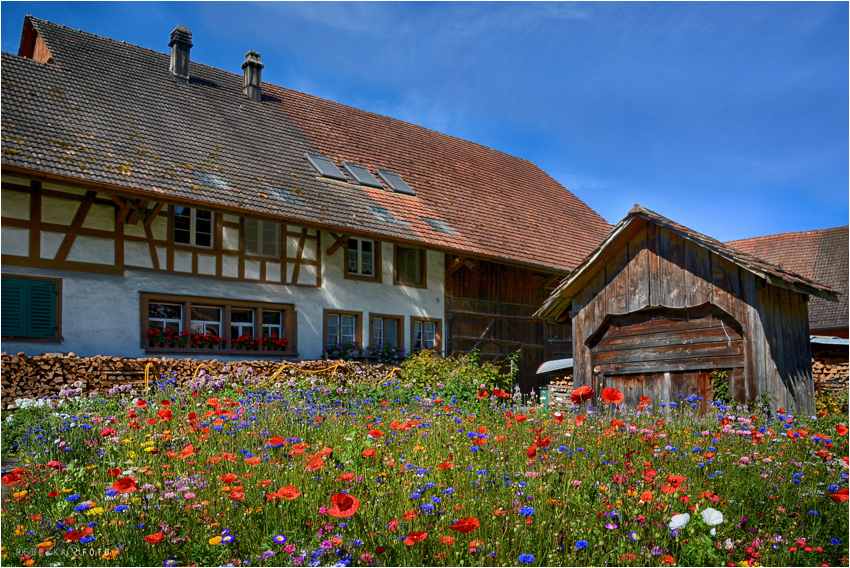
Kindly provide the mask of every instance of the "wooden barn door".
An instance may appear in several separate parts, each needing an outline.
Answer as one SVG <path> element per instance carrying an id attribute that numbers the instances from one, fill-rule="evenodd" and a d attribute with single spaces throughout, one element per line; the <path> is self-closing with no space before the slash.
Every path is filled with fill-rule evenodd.
<path id="1" fill-rule="evenodd" d="M 654 404 L 673 401 L 681 404 L 684 399 L 692 395 L 704 398 L 701 405 L 704 412 L 707 402 L 713 395 L 709 374 L 715 369 L 727 372 L 731 381 L 743 376 L 744 355 L 741 328 L 729 315 L 709 304 L 691 309 L 652 309 L 621 316 L 613 316 L 590 341 L 592 366 L 602 374 L 604 386 L 616 388 L 624 393 L 626 405 L 636 406 L 642 397 L 648 397 Z"/>

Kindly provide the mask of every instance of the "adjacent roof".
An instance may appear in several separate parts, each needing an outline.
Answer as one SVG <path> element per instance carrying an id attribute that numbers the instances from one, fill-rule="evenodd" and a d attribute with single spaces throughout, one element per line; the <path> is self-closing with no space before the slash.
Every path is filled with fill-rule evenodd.
<path id="1" fill-rule="evenodd" d="M 186 202 L 207 203 L 355 233 L 369 234 L 567 272 L 575 267 L 611 229 L 605 220 L 534 164 L 489 148 L 421 127 L 265 83 L 261 102 L 252 102 L 242 92 L 243 76 L 191 62 L 188 84 L 169 74 L 169 55 L 28 17 L 23 31 L 39 35 L 55 65 L 2 53 L 3 168 L 25 168 L 53 176 L 72 178 Z M 305 153 L 324 154 L 339 166 L 343 160 L 361 164 L 374 173 L 379 168 L 397 172 L 416 192 L 415 197 L 358 185 L 351 175 L 346 183 L 320 177 L 305 157 Z M 387 209 L 399 222 L 387 223 L 370 213 L 369 206 Z M 444 222 L 452 231 L 437 231 L 425 218 Z M 163 49 L 168 42 L 167 30 L 163 30 Z"/>
<path id="2" fill-rule="evenodd" d="M 848 259 L 850 255 L 848 248 L 848 238 L 850 234 L 850 227 L 843 226 L 827 229 L 779 234 L 728 242 L 728 245 L 798 273 L 828 286 L 839 293 L 838 302 L 830 302 L 820 298 L 812 298 L 809 304 L 810 328 L 814 330 L 847 329 L 850 310 L 848 303 Z"/>
<path id="3" fill-rule="evenodd" d="M 811 279 L 762 260 L 728 245 L 683 226 L 637 204 L 626 217 L 615 226 L 602 242 L 553 292 L 534 316 L 547 319 L 557 319 L 568 309 L 573 297 L 580 291 L 590 277 L 603 266 L 605 261 L 603 253 L 632 223 L 651 221 L 730 261 L 772 284 L 836 301 L 836 291 Z"/>

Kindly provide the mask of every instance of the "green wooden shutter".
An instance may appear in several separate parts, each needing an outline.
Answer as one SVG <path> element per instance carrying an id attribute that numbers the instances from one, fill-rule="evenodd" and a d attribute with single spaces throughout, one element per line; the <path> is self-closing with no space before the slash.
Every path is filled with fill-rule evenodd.
<path id="1" fill-rule="evenodd" d="M 26 337 L 35 338 L 53 338 L 56 334 L 56 286 L 53 281 L 29 281 L 29 309 L 28 328 Z"/>
<path id="2" fill-rule="evenodd" d="M 22 337 L 25 332 L 25 317 L 24 310 L 26 303 L 25 295 L 28 289 L 28 281 L 15 278 L 2 278 L 2 301 L 0 304 L 0 311 L 2 311 L 2 331 L 0 331 L 3 337 Z"/>
<path id="3" fill-rule="evenodd" d="M 57 288 L 55 282 L 14 278 L 3 278 L 2 283 L 2 333 L 2 337 L 50 339 L 55 337 L 57 331 L 56 324 Z"/>

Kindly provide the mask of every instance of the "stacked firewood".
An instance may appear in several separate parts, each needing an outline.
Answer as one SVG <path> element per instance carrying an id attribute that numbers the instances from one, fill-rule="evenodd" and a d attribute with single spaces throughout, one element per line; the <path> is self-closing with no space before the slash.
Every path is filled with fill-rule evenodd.
<path id="1" fill-rule="evenodd" d="M 571 374 L 566 376 L 554 378 L 550 381 L 550 385 L 553 386 L 563 387 L 563 388 L 573 390 L 573 378 Z"/>
<path id="2" fill-rule="evenodd" d="M 144 370 L 148 363 L 154 363 L 156 374 L 151 374 L 151 381 L 157 376 L 167 379 L 175 374 L 179 382 L 191 379 L 200 365 L 205 365 L 209 373 L 215 375 L 226 372 L 225 366 L 233 373 L 240 369 L 245 373 L 249 368 L 254 377 L 270 377 L 281 368 L 282 361 L 254 360 L 230 362 L 214 360 L 177 359 L 164 357 L 131 359 L 107 356 L 78 357 L 73 354 L 51 353 L 28 357 L 22 352 L 12 356 L 3 351 L 0 363 L 2 374 L 2 405 L 4 409 L 14 408 L 16 399 L 49 397 L 60 394 L 63 389 L 81 388 L 85 392 L 96 390 L 102 393 L 115 386 L 127 384 L 138 386 L 144 384 Z M 331 368 L 335 363 L 345 363 L 346 368 L 338 367 L 334 369 L 333 378 L 339 382 L 374 383 L 386 378 L 393 369 L 392 365 L 321 360 L 285 363 L 305 371 L 314 371 Z M 401 380 L 401 373 L 396 371 L 393 380 Z M 318 374 L 330 376 L 331 372 Z"/>
<path id="3" fill-rule="evenodd" d="M 842 359 L 830 358 L 823 359 L 813 359 L 813 372 L 815 384 L 818 391 L 834 392 L 847 391 L 848 387 L 848 379 L 850 379 L 850 372 L 848 369 L 848 362 L 847 358 Z"/>

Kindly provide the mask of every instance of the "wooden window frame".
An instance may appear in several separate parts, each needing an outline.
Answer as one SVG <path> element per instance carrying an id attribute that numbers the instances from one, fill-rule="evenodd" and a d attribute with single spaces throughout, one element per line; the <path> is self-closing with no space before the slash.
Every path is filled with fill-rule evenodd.
<path id="1" fill-rule="evenodd" d="M 249 353 L 253 356 L 274 356 L 284 358 L 298 357 L 297 342 L 297 315 L 294 304 L 288 304 L 235 300 L 219 298 L 140 292 L 141 316 L 140 320 L 141 348 L 147 353 L 165 353 L 203 355 L 233 355 L 244 356 Z M 148 337 L 149 324 L 148 317 L 150 303 L 158 303 L 179 304 L 183 306 L 183 319 L 182 330 L 191 331 L 191 305 L 210 307 L 218 307 L 222 309 L 222 336 L 228 339 L 223 348 L 164 347 L 149 346 Z M 256 322 L 262 321 L 262 311 L 283 311 L 283 331 L 288 342 L 286 351 L 261 349 L 256 350 L 236 349 L 231 346 L 234 338 L 230 337 L 230 313 L 232 308 L 247 308 L 255 310 L 254 323 L 254 337 L 262 337 L 262 326 Z"/>
<path id="2" fill-rule="evenodd" d="M 429 323 L 435 323 L 435 345 L 433 349 L 439 353 L 443 353 L 442 338 L 442 320 L 434 318 L 411 317 L 410 332 L 411 344 L 410 353 L 414 353 L 416 348 L 414 344 L 415 337 L 415 333 L 414 331 L 416 322 Z"/>
<path id="3" fill-rule="evenodd" d="M 187 247 L 191 249 L 216 250 L 216 238 L 217 228 L 216 219 L 217 215 L 213 210 L 201 209 L 184 205 L 172 205 L 170 218 L 171 226 L 171 243 L 176 247 Z M 210 212 L 211 220 L 210 246 L 206 246 L 195 244 L 196 238 L 196 212 L 199 210 Z M 180 243 L 176 242 L 176 207 L 186 208 L 190 210 L 190 243 Z"/>
<path id="4" fill-rule="evenodd" d="M 32 280 L 52 282 L 56 285 L 56 332 L 52 338 L 41 338 L 9 337 L 3 336 L 2 341 L 16 342 L 21 343 L 48 343 L 57 344 L 62 343 L 62 279 L 58 278 L 42 277 L 13 274 L 1 274 L 0 279 L 13 278 L 27 280 Z"/>
<path id="5" fill-rule="evenodd" d="M 427 288 L 427 283 L 428 279 L 427 272 L 427 249 L 410 246 L 400 246 L 397 244 L 393 244 L 393 281 L 394 285 L 418 288 Z M 414 283 L 404 282 L 399 280 L 398 261 L 398 249 L 401 248 L 417 250 L 420 252 L 421 271 L 422 283 Z"/>
<path id="6" fill-rule="evenodd" d="M 323 324 L 322 343 L 323 349 L 328 348 L 328 316 L 333 315 L 346 315 L 355 316 L 355 341 L 361 348 L 363 347 L 362 334 L 363 312 L 331 309 L 323 309 Z"/>
<path id="7" fill-rule="evenodd" d="M 404 339 L 404 316 L 392 314 L 369 313 L 369 346 L 372 346 L 373 342 L 373 321 L 376 319 L 384 319 L 382 320 L 392 319 L 397 321 L 397 332 L 396 330 L 397 340 L 396 347 L 403 349 L 405 348 Z"/>
<path id="8" fill-rule="evenodd" d="M 344 255 L 343 259 L 344 271 L 344 277 L 348 279 L 371 282 L 382 282 L 382 262 L 381 258 L 382 242 L 373 239 L 356 237 L 350 237 L 348 240 L 347 238 L 343 247 Z M 373 244 L 373 274 L 372 276 L 355 273 L 350 272 L 348 263 L 349 249 L 349 242 L 351 238 L 360 241 L 371 241 Z"/>
<path id="9" fill-rule="evenodd" d="M 245 248 L 244 253 L 245 257 L 268 259 L 281 259 L 282 253 L 282 224 L 278 222 L 261 219 L 253 217 L 242 217 L 241 229 L 242 233 L 242 237 L 245 243 Z M 277 233 L 275 245 L 276 253 L 270 255 L 262 253 L 264 229 L 264 225 L 276 225 Z M 258 241 L 259 252 L 250 252 L 248 248 L 247 229 L 249 221 L 258 223 Z"/>

